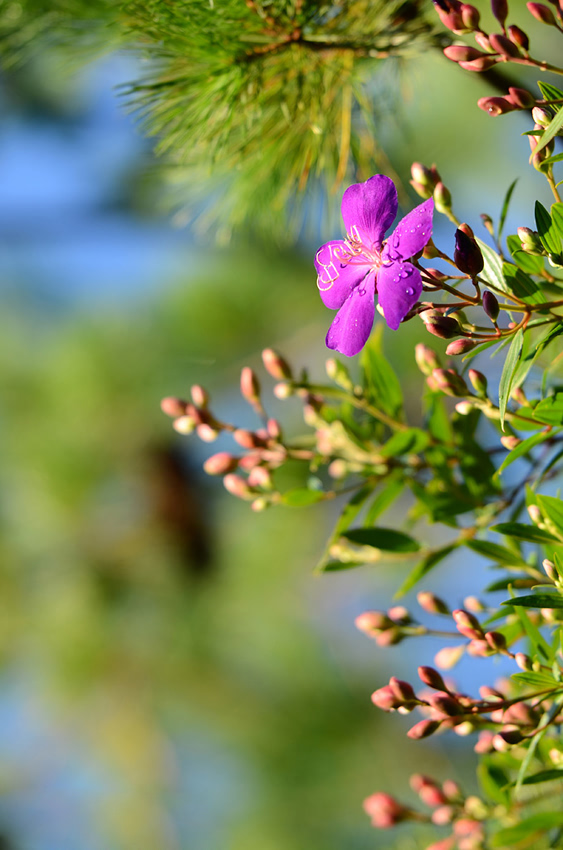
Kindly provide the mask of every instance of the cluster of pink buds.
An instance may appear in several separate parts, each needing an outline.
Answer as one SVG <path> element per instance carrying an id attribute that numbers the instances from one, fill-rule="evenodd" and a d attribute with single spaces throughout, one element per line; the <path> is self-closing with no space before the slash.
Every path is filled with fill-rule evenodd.
<path id="1" fill-rule="evenodd" d="M 417 633 L 415 622 L 406 608 L 402 606 L 394 606 L 386 612 L 376 611 L 367 611 L 359 615 L 355 620 L 356 627 L 365 634 L 374 639 L 379 646 L 384 647 L 395 645 L 407 637 Z"/>
<path id="2" fill-rule="evenodd" d="M 427 846 L 426 850 L 452 850 L 457 847 L 461 850 L 480 850 L 483 846 L 485 835 L 482 821 L 490 814 L 488 808 L 479 797 L 464 795 L 458 784 L 449 779 L 440 785 L 430 777 L 420 774 L 413 774 L 410 779 L 411 790 L 418 795 L 421 803 L 432 810 L 430 814 L 416 810 L 401 803 L 388 794 L 377 792 L 364 800 L 364 809 L 370 818 L 373 826 L 382 829 L 387 829 L 405 821 L 415 821 L 450 827 L 451 835 L 446 838 Z"/>

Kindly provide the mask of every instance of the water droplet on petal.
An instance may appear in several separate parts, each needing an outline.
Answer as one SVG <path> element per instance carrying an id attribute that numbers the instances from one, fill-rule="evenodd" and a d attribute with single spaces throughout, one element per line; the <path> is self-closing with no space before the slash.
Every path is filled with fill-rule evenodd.
<path id="1" fill-rule="evenodd" d="M 364 296 L 366 294 L 366 290 L 364 289 L 358 289 L 358 295 L 360 296 Z"/>
<path id="2" fill-rule="evenodd" d="M 414 291 L 412 287 L 407 287 L 405 291 L 408 296 L 412 296 L 414 293 Z"/>

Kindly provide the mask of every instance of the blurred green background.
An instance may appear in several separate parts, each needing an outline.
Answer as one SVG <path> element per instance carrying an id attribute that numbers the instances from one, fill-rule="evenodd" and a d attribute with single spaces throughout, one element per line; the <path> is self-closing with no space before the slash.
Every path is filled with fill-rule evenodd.
<path id="1" fill-rule="evenodd" d="M 175 434 L 159 409 L 159 399 L 200 382 L 211 391 L 217 412 L 247 427 L 254 423 L 236 390 L 241 366 L 260 368 L 260 348 L 272 345 L 321 378 L 325 356 L 324 335 L 332 318 L 318 299 L 312 262 L 316 243 L 304 240 L 284 252 L 252 230 L 224 245 L 195 235 L 180 216 L 158 213 L 166 201 L 157 164 L 133 117 L 122 110 L 115 89 L 139 73 L 135 58 L 116 52 L 78 71 L 47 49 L 5 73 L 0 82 L 0 277 L 4 297 L 0 320 L 0 611 L 0 846 L 10 850 L 348 850 L 394 846 L 409 850 L 424 846 L 422 834 L 405 827 L 395 836 L 376 834 L 360 809 L 364 796 L 385 789 L 410 800 L 405 779 L 416 770 L 473 782 L 471 746 L 454 737 L 413 744 L 403 736 L 409 721 L 373 710 L 368 695 L 392 673 L 412 676 L 417 663 L 430 663 L 437 644 L 413 662 L 409 644 L 382 651 L 354 630 L 353 618 L 365 608 L 386 608 L 398 583 L 397 567 L 383 565 L 318 578 L 311 573 L 335 514 L 324 507 L 273 510 L 258 515 L 224 493 L 220 481 L 204 477 L 200 464 L 215 448 Z M 510 181 L 520 176 L 507 232 L 532 223 L 532 199 L 550 200 L 539 176 L 527 168 L 526 115 L 492 119 L 474 105 L 488 88 L 435 53 L 410 59 L 394 76 L 395 98 L 378 137 L 407 189 L 410 161 L 436 162 L 453 195 L 457 214 L 479 230 L 479 212 L 497 216 Z M 386 349 L 416 406 L 421 387 L 412 352 L 414 342 L 429 339 L 413 322 L 398 334 L 386 332 Z M 429 585 L 457 604 L 475 585 L 469 569 L 448 578 L 446 564 Z M 271 400 L 270 409 L 298 431 L 299 405 Z M 439 221 L 435 241 L 450 250 L 453 229 Z M 384 517 L 385 525 L 401 524 L 402 507 Z M 340 197 L 327 200 L 337 222 Z M 317 228 L 319 241 L 340 235 Z M 307 215 L 314 223 L 320 216 L 313 205 Z M 462 672 L 471 680 L 473 661 Z"/>

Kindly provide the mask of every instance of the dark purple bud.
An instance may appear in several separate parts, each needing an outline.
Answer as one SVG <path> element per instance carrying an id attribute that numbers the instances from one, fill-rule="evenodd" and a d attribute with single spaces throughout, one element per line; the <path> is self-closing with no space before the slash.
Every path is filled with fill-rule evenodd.
<path id="1" fill-rule="evenodd" d="M 509 745 L 514 745 L 520 743 L 523 739 L 523 735 L 519 728 L 515 726 L 509 725 L 499 732 L 495 738 L 499 737 Z"/>
<path id="2" fill-rule="evenodd" d="M 443 339 L 450 339 L 455 336 L 460 332 L 460 326 L 455 318 L 438 315 L 426 316 L 423 312 L 422 317 L 427 331 L 436 336 Z"/>
<path id="3" fill-rule="evenodd" d="M 517 108 L 526 109 L 533 107 L 535 100 L 534 96 L 528 91 L 524 89 L 516 87 L 509 87 L 508 91 L 508 95 L 506 99 L 513 103 Z"/>
<path id="4" fill-rule="evenodd" d="M 423 683 L 432 688 L 439 691 L 447 691 L 447 689 L 441 674 L 433 668 L 428 666 L 422 666 L 418 668 L 418 673 L 419 677 Z"/>
<path id="5" fill-rule="evenodd" d="M 517 46 L 507 37 L 501 34 L 494 33 L 489 35 L 489 41 L 494 51 L 504 56 L 515 58 L 520 57 L 520 52 Z"/>
<path id="6" fill-rule="evenodd" d="M 461 10 L 461 15 L 464 26 L 470 30 L 474 30 L 479 27 L 480 19 L 480 14 L 477 8 L 470 4 L 462 3 Z"/>
<path id="7" fill-rule="evenodd" d="M 493 56 L 484 56 L 480 58 L 470 61 L 463 61 L 459 62 L 460 67 L 466 70 L 474 72 L 483 72 L 488 70 L 495 65 L 497 61 L 497 57 Z"/>
<path id="8" fill-rule="evenodd" d="M 512 42 L 525 51 L 528 51 L 529 47 L 529 39 L 526 33 L 516 25 L 512 25 L 507 28 L 507 33 Z"/>
<path id="9" fill-rule="evenodd" d="M 514 103 L 507 97 L 500 97 L 497 95 L 490 97 L 480 97 L 476 105 L 485 112 L 487 112 L 491 115 L 506 115 L 507 112 L 514 112 L 515 108 Z"/>
<path id="10" fill-rule="evenodd" d="M 540 3 L 532 2 L 527 2 L 527 7 L 532 16 L 539 21 L 556 27 L 556 20 L 551 10 L 546 6 Z"/>
<path id="11" fill-rule="evenodd" d="M 436 732 L 441 724 L 441 721 L 423 720 L 413 726 L 407 733 L 408 737 L 414 740 L 419 740 L 430 736 Z"/>
<path id="12" fill-rule="evenodd" d="M 499 22 L 504 30 L 504 26 L 508 13 L 508 4 L 507 0 L 491 0 L 491 6 L 492 12 L 495 17 Z"/>
<path id="13" fill-rule="evenodd" d="M 475 343 L 471 339 L 465 338 L 459 338 L 448 344 L 446 348 L 446 355 L 451 356 L 460 356 L 470 351 L 475 347 Z"/>
<path id="14" fill-rule="evenodd" d="M 476 241 L 469 236 L 462 230 L 458 228 L 455 235 L 456 245 L 454 251 L 454 260 L 456 265 L 463 273 L 468 274 L 472 277 L 476 277 L 482 270 L 484 266 L 484 260 L 480 249 Z"/>
<path id="15" fill-rule="evenodd" d="M 455 62 L 468 61 L 472 61 L 487 55 L 482 52 L 469 46 L 461 45 L 452 45 L 445 48 L 443 52 L 446 57 Z"/>
<path id="16" fill-rule="evenodd" d="M 482 296 L 482 300 L 483 308 L 488 317 L 494 322 L 497 320 L 500 310 L 498 301 L 496 297 L 492 292 L 485 290 Z"/>

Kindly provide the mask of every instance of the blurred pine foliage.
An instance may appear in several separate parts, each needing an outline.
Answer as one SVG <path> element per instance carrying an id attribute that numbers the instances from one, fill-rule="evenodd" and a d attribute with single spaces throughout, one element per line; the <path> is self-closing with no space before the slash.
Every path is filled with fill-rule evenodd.
<path id="1" fill-rule="evenodd" d="M 140 113 L 146 131 L 157 138 L 156 148 L 164 157 L 170 182 L 179 186 L 182 202 L 187 195 L 201 227 L 221 225 L 223 235 L 251 219 L 254 226 L 285 239 L 298 236 L 309 197 L 338 190 L 347 178 L 365 179 L 387 163 L 377 140 L 377 125 L 397 106 L 398 89 L 394 75 L 398 61 L 436 42 L 435 19 L 424 0 L 348 0 L 333 4 L 303 0 L 126 0 L 0 0 L 0 52 L 5 66 L 21 60 L 46 47 L 63 48 L 68 56 L 82 60 L 104 50 L 127 47 L 141 57 L 140 76 L 124 92 L 129 104 Z"/>

